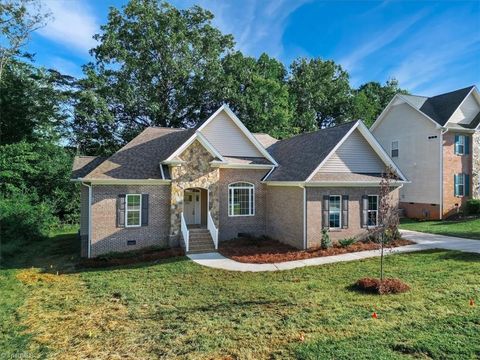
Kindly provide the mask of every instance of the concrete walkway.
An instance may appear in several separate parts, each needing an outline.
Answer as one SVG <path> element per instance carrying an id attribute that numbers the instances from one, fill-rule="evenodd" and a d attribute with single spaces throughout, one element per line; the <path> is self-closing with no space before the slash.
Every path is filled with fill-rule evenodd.
<path id="1" fill-rule="evenodd" d="M 217 253 L 192 254 L 187 256 L 193 261 L 201 265 L 213 268 L 232 271 L 251 272 L 274 271 L 291 269 L 308 266 L 312 266 L 370 258 L 380 256 L 380 250 L 372 250 L 338 255 L 275 263 L 265 264 L 243 263 L 235 261 Z M 404 246 L 385 250 L 385 255 L 418 251 L 436 248 L 480 253 L 480 240 L 473 240 L 416 232 L 412 231 L 402 230 L 402 238 L 414 241 L 418 244 Z"/>

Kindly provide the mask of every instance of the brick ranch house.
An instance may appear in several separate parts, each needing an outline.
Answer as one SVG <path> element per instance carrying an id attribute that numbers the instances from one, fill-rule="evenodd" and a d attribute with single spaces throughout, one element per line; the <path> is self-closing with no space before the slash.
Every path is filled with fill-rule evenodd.
<path id="1" fill-rule="evenodd" d="M 320 245 L 322 227 L 329 227 L 331 237 L 335 240 L 364 234 L 369 226 L 376 226 L 378 221 L 379 183 L 387 166 L 395 168 L 397 179 L 393 184 L 390 196 L 392 201 L 398 205 L 398 190 L 407 180 L 362 122 L 356 121 L 279 141 L 265 134 L 252 134 L 225 104 L 197 129 L 147 128 L 124 147 L 108 158 L 90 157 L 75 157 L 72 179 L 81 183 L 81 217 L 80 232 L 82 256 L 93 257 L 109 252 L 131 250 L 151 246 L 183 246 L 187 252 L 214 251 L 218 246 L 218 242 L 232 239 L 243 233 L 255 236 L 267 235 L 277 240 L 303 249 Z"/>
<path id="2" fill-rule="evenodd" d="M 408 178 L 410 182 L 400 190 L 400 207 L 405 210 L 406 216 L 416 218 L 441 219 L 456 213 L 471 198 L 480 198 L 480 93 L 474 85 L 466 88 L 431 97 L 397 94 L 384 110 L 370 129 L 382 146 Z"/>

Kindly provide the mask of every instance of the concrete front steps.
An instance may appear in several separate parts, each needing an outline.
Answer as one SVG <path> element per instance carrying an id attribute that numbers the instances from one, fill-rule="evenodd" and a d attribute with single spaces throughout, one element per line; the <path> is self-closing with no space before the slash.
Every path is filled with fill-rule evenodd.
<path id="1" fill-rule="evenodd" d="M 189 228 L 189 249 L 188 254 L 194 254 L 214 252 L 216 251 L 214 245 L 213 240 L 208 229 L 204 228 Z"/>

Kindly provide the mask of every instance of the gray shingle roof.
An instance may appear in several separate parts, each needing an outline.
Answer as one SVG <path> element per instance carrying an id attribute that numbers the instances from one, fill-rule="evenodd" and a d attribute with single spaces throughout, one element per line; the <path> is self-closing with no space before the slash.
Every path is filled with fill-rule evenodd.
<path id="1" fill-rule="evenodd" d="M 187 130 L 183 129 L 149 127 L 141 133 L 121 149 L 107 159 L 92 171 L 85 178 L 86 180 L 99 179 L 107 180 L 112 179 L 162 179 L 159 163 L 167 158 L 196 132 L 192 129 Z"/>
<path id="2" fill-rule="evenodd" d="M 237 164 L 252 164 L 269 165 L 273 165 L 268 159 L 261 157 L 241 157 L 225 156 L 223 157 L 228 163 Z"/>
<path id="3" fill-rule="evenodd" d="M 330 173 L 324 172 L 326 173 L 318 173 L 314 176 L 315 181 L 336 182 L 341 181 L 341 182 L 345 181 L 350 182 L 362 182 L 381 181 L 383 174 L 377 173 L 378 174 L 370 173 Z M 395 180 L 400 180 L 400 177 L 395 177 Z"/>
<path id="4" fill-rule="evenodd" d="M 268 176 L 267 181 L 305 181 L 308 177 L 328 155 L 338 143 L 357 122 L 350 122 L 345 124 L 295 136 L 284 140 L 279 141 L 272 145 L 267 149 L 277 162 L 280 165 Z"/>
<path id="5" fill-rule="evenodd" d="M 82 178 L 85 176 L 107 159 L 107 157 L 91 156 L 75 156 L 72 167 L 72 173 L 71 178 L 74 179 Z"/>
<path id="6" fill-rule="evenodd" d="M 465 88 L 442 94 L 433 97 L 429 97 L 423 104 L 420 108 L 420 111 L 427 115 L 439 124 L 439 125 L 444 126 L 452 115 L 474 86 L 470 86 Z"/>

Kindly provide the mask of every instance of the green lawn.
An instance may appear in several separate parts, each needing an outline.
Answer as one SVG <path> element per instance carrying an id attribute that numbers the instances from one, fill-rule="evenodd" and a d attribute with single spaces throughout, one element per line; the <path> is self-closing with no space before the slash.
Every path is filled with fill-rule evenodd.
<path id="1" fill-rule="evenodd" d="M 420 221 L 409 219 L 402 219 L 400 227 L 404 229 L 443 235 L 454 236 L 473 239 L 480 239 L 480 219 L 453 221 Z"/>
<path id="2" fill-rule="evenodd" d="M 273 273 L 248 273 L 226 272 L 202 267 L 182 258 L 122 268 L 74 272 L 71 265 L 76 261 L 74 236 L 66 235 L 52 237 L 45 248 L 40 245 L 28 247 L 17 259 L 10 259 L 0 271 L 0 314 L 2 359 L 12 357 L 66 359 L 88 358 L 105 359 L 117 358 L 260 359 L 296 358 L 301 359 L 477 359 L 480 355 L 480 309 L 468 305 L 471 297 L 480 303 L 480 255 L 434 250 L 426 252 L 390 256 L 386 258 L 387 275 L 401 278 L 412 286 L 412 291 L 406 294 L 385 296 L 364 295 L 351 290 L 349 286 L 361 277 L 376 275 L 379 267 L 378 259 L 313 267 Z M 379 319 L 370 318 L 373 311 L 378 313 Z"/>

